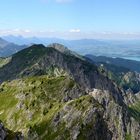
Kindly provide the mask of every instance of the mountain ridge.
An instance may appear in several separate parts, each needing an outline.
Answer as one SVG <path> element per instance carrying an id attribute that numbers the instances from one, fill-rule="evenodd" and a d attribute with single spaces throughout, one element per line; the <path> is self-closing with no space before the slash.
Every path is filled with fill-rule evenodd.
<path id="1" fill-rule="evenodd" d="M 113 139 L 122 140 L 129 138 L 134 139 L 139 139 L 139 129 L 140 125 L 139 118 L 139 101 L 135 95 L 130 92 L 128 95 L 112 81 L 106 76 L 99 71 L 98 66 L 72 53 L 68 53 L 59 46 L 51 47 L 46 47 L 40 44 L 41 45 L 33 45 L 30 47 L 20 51 L 12 56 L 11 61 L 0 68 L 0 78 L 1 82 L 0 89 L 0 118 L 9 129 L 15 131 L 20 131 L 25 139 L 58 140 L 62 139 L 75 140 L 109 140 Z M 53 44 L 54 46 L 59 44 Z"/>
<path id="2" fill-rule="evenodd" d="M 32 43 L 39 44 L 43 44 L 47 46 L 48 45 L 55 42 L 58 43 L 63 44 L 69 48 L 69 49 L 78 53 L 82 55 L 90 54 L 98 56 L 99 56 L 117 57 L 140 61 L 139 54 L 140 50 L 139 48 L 140 44 L 140 40 L 119 40 L 95 39 L 86 39 L 72 40 L 56 38 L 37 37 L 30 37 L 14 36 L 9 37 L 3 37 L 4 39 L 8 41 L 13 42 L 20 45 L 26 44 L 28 46 L 32 44 Z"/>
<path id="3" fill-rule="evenodd" d="M 10 80 L 31 74 L 33 76 L 37 74 L 39 74 L 39 72 L 44 72 L 44 74 L 47 74 L 48 69 L 52 67 L 56 67 L 61 68 L 69 74 L 77 82 L 86 90 L 89 91 L 93 89 L 91 88 L 95 88 L 104 90 L 108 90 L 112 92 L 117 93 L 121 89 L 117 89 L 113 84 L 108 78 L 103 76 L 98 70 L 96 66 L 92 64 L 85 60 L 83 60 L 79 58 L 74 55 L 71 55 L 63 53 L 57 50 L 52 47 L 46 47 L 42 45 L 34 45 L 30 47 L 19 52 L 15 54 L 10 62 L 2 68 L 0 70 L 0 76 L 1 82 L 6 80 Z M 29 66 L 30 67 L 32 68 L 30 70 Z M 120 95 L 118 94 L 118 96 L 122 96 Z M 11 69 L 11 71 L 8 70 Z"/>
<path id="4" fill-rule="evenodd" d="M 139 67 L 140 63 L 136 61 L 126 60 L 119 58 L 112 58 L 108 57 L 100 56 L 86 55 L 85 58 L 92 63 L 97 65 L 98 66 L 100 71 L 105 75 L 115 82 L 122 88 L 125 90 L 127 90 L 131 89 L 132 91 L 132 92 L 136 93 L 140 91 L 140 80 Z"/>

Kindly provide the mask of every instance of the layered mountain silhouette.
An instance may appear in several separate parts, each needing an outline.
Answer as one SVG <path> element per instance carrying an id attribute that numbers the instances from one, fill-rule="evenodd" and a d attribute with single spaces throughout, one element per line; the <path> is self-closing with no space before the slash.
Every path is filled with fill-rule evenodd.
<path id="1" fill-rule="evenodd" d="M 66 52 L 64 46 L 57 44 L 56 44 L 46 47 L 42 45 L 34 45 L 15 54 L 13 56 L 10 62 L 4 66 L 0 69 L 0 78 L 1 82 L 8 80 L 12 80 L 16 78 L 20 78 L 26 76 L 33 76 L 38 75 L 47 74 L 50 69 L 55 68 L 62 69 L 76 81 L 82 87 L 86 90 L 92 90 L 92 88 L 94 88 L 106 90 L 111 90 L 115 93 L 112 82 L 106 77 L 103 76 L 98 70 L 97 66 L 92 64 L 87 61 L 80 58 L 71 53 L 67 49 Z"/>
<path id="2" fill-rule="evenodd" d="M 0 57 L 4 57 L 9 56 L 19 51 L 20 50 L 21 50 L 27 47 L 27 45 L 18 45 L 7 41 L 1 38 L 0 39 Z"/>
<path id="3" fill-rule="evenodd" d="M 71 50 L 83 55 L 90 54 L 97 56 L 118 57 L 124 58 L 132 60 L 136 60 L 140 61 L 140 56 L 139 58 L 140 51 L 140 47 L 139 49 L 140 43 L 140 41 L 138 40 L 115 40 L 97 39 L 87 39 L 73 40 L 69 40 L 57 38 L 38 37 L 30 37 L 16 36 L 10 35 L 8 36 L 3 36 L 2 38 L 10 42 L 14 42 L 16 44 L 20 45 L 27 44 L 25 45 L 36 44 L 43 44 L 47 46 L 48 45 L 55 42 L 58 43 L 62 44 L 66 46 Z"/>

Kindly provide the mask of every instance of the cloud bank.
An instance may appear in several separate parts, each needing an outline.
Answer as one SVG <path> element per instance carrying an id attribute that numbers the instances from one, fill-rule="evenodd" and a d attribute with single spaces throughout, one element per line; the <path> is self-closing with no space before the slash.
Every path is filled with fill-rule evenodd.
<path id="1" fill-rule="evenodd" d="M 47 2 L 54 2 L 62 4 L 61 3 L 63 4 L 64 3 L 69 3 L 73 1 L 74 0 L 42 0 L 40 1 Z"/>
<path id="2" fill-rule="evenodd" d="M 86 31 L 87 32 L 82 31 L 79 29 L 71 29 L 66 31 L 52 30 L 35 31 L 28 29 L 20 29 L 16 28 L 18 29 L 11 29 L 3 30 L 5 29 L 0 29 L 0 36 L 11 35 L 21 35 L 25 37 L 30 37 L 34 36 L 41 37 L 60 38 L 65 39 L 140 39 L 140 32 L 117 32 L 119 33 L 113 32 L 102 32 Z"/>
<path id="3" fill-rule="evenodd" d="M 58 3 L 67 3 L 72 2 L 72 0 L 54 0 Z"/>
<path id="4" fill-rule="evenodd" d="M 78 33 L 82 30 L 78 29 L 72 29 L 70 30 L 69 31 L 69 32 L 74 33 Z"/>

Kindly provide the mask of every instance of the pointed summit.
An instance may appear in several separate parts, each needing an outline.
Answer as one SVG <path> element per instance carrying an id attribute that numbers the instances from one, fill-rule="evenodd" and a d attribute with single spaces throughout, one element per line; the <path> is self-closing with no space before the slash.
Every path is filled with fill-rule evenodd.
<path id="1" fill-rule="evenodd" d="M 70 53 L 70 50 L 68 48 L 61 44 L 57 43 L 53 43 L 47 46 L 55 49 L 62 53 Z"/>

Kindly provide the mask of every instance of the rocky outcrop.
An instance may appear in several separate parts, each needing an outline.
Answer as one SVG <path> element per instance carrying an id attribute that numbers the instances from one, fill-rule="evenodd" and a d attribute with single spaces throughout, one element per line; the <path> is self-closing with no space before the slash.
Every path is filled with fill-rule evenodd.
<path id="1" fill-rule="evenodd" d="M 8 106 L 5 107 L 2 115 L 5 119 L 7 124 L 18 130 L 21 130 L 27 139 L 43 139 L 60 140 L 64 139 L 71 140 L 121 140 L 130 139 L 138 140 L 140 132 L 139 113 L 135 107 L 135 98 L 129 90 L 130 94 L 123 91 L 107 77 L 101 74 L 96 66 L 85 60 L 70 53 L 65 53 L 68 51 L 55 44 L 46 48 L 41 45 L 34 45 L 14 55 L 11 61 L 0 69 L 0 78 L 1 82 L 11 80 L 11 82 L 4 82 L 0 87 L 1 95 L 2 93 L 1 100 L 4 99 L 8 92 Z M 7 117 L 7 112 L 10 111 L 10 117 Z M 14 79 L 20 79 L 18 80 L 12 80 Z"/>
<path id="2" fill-rule="evenodd" d="M 7 134 L 7 132 L 5 128 L 4 127 L 2 122 L 0 122 L 0 140 L 4 140 L 6 138 Z"/>
<path id="3" fill-rule="evenodd" d="M 106 120 L 109 129 L 112 133 L 112 139 L 115 140 L 122 140 L 129 136 L 130 139 L 138 140 L 139 138 L 139 134 L 140 122 L 138 122 L 132 117 L 130 112 L 129 112 L 128 108 L 125 104 L 125 102 L 123 106 L 122 106 L 117 103 L 114 102 L 112 98 L 111 94 L 108 93 L 108 91 L 98 90 L 99 89 L 94 89 L 93 91 L 88 94 L 92 95 L 100 104 L 102 104 L 105 110 L 103 116 L 104 120 Z M 128 101 L 131 101 L 127 99 L 125 99 Z M 135 96 L 134 93 L 133 95 Z"/>
<path id="4" fill-rule="evenodd" d="M 71 54 L 72 51 L 71 51 L 66 47 L 65 46 L 58 43 L 54 43 L 47 46 L 50 48 L 50 47 L 55 49 L 62 53 L 69 54 Z"/>
<path id="5" fill-rule="evenodd" d="M 111 140 L 112 136 L 112 134 L 109 130 L 107 125 L 103 118 L 103 114 L 104 110 L 101 105 L 97 102 L 92 97 L 88 95 L 67 103 L 54 117 L 51 124 L 51 128 L 52 126 L 56 132 L 58 131 L 59 127 L 63 124 L 65 124 L 63 130 L 65 132 L 65 131 L 69 131 L 70 134 L 68 138 L 66 139 L 75 140 L 85 139 L 88 140 Z M 59 138 L 62 139 L 62 137 L 60 134 Z M 65 133 L 64 133 L 64 137 L 66 137 L 65 134 Z"/>
<path id="6" fill-rule="evenodd" d="M 21 133 L 17 132 L 13 132 L 5 128 L 2 122 L 0 120 L 0 140 L 23 140 L 24 139 Z"/>
<path id="7" fill-rule="evenodd" d="M 53 48 L 59 47 L 55 44 L 54 43 L 53 47 L 48 47 L 46 48 L 42 45 L 34 45 L 15 54 L 10 62 L 6 65 L 0 69 L 0 81 L 2 82 L 7 80 L 11 80 L 17 78 L 25 77 L 30 76 L 47 74 L 50 69 L 55 68 L 62 69 L 78 83 L 81 87 L 81 88 L 87 92 L 93 89 L 93 88 L 105 90 L 111 91 L 109 92 L 113 94 L 113 98 L 119 103 L 122 104 L 123 97 L 120 89 L 106 77 L 101 74 L 98 70 L 96 66 L 85 60 L 81 59 L 75 55 L 64 53 Z"/>

